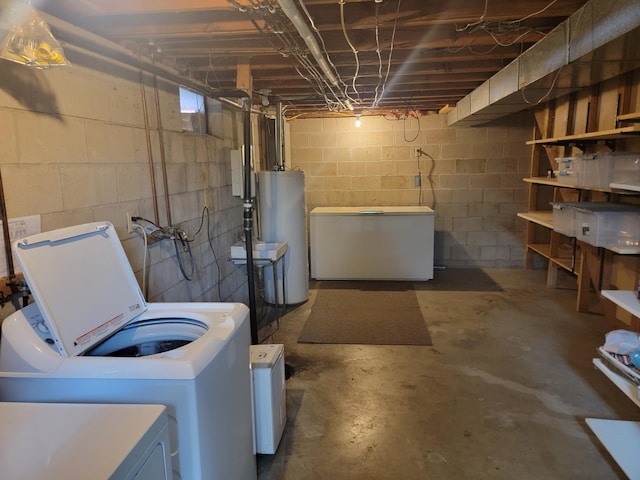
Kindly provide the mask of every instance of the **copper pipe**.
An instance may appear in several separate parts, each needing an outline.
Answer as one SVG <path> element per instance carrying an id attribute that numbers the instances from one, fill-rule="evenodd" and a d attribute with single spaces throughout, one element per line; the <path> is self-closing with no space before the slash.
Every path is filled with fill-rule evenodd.
<path id="1" fill-rule="evenodd" d="M 144 75 L 142 70 L 139 70 L 139 80 L 141 93 L 142 105 L 145 129 L 150 175 L 152 193 L 154 212 L 154 221 L 156 225 L 159 225 L 159 215 L 157 199 L 157 194 L 155 180 L 155 173 L 154 169 L 151 139 L 146 98 L 146 93 L 144 85 Z"/>
<path id="2" fill-rule="evenodd" d="M 163 137 L 163 129 L 161 117 L 160 102 L 158 89 L 157 76 L 153 74 L 153 83 L 154 89 L 157 124 L 159 139 L 163 183 L 165 198 L 165 204 L 167 219 L 167 223 L 169 226 L 173 226 L 172 220 L 170 203 L 169 198 L 168 183 L 165 151 Z"/>

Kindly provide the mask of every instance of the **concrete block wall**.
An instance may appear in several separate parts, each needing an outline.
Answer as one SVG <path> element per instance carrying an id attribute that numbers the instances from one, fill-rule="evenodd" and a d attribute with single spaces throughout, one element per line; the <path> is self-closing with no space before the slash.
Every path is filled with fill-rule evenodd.
<path id="1" fill-rule="evenodd" d="M 304 170 L 307 208 L 309 212 L 317 206 L 355 206 L 424 205 L 432 207 L 436 213 L 435 263 L 453 268 L 474 267 L 522 267 L 524 263 L 524 221 L 516 217 L 516 213 L 527 209 L 527 185 L 521 180 L 530 174 L 530 149 L 525 142 L 531 138 L 534 119 L 526 112 L 479 127 L 469 128 L 447 127 L 446 115 L 434 115 L 404 120 L 390 120 L 380 117 L 362 117 L 362 127 L 356 128 L 353 117 L 341 118 L 293 120 L 288 122 L 290 137 L 290 164 L 286 167 Z M 418 157 L 414 156 L 415 146 L 425 152 Z M 415 176 L 421 177 L 421 187 L 415 184 Z"/>
<path id="2" fill-rule="evenodd" d="M 139 73 L 119 65 L 69 52 L 72 66 L 38 71 L 0 59 L 0 164 L 9 218 L 40 214 L 43 231 L 94 221 L 108 221 L 114 224 L 141 285 L 144 248 L 141 233 L 127 233 L 126 212 L 130 211 L 155 222 L 154 203 Z M 168 190 L 172 224 L 181 226 L 193 240 L 191 244 L 195 267 L 192 281 L 187 281 L 180 271 L 173 242 L 165 239 L 148 247 L 148 301 L 247 301 L 245 267 L 236 267 L 228 261 L 230 245 L 242 237 L 243 209 L 241 200 L 231 196 L 231 174 L 227 149 L 238 148 L 241 142 L 241 112 L 213 100 L 213 136 L 182 132 L 178 86 L 159 81 L 159 103 L 165 152 Z M 160 226 L 169 226 L 162 175 L 160 135 L 156 113 L 154 83 L 149 75 L 144 75 L 144 84 Z M 202 223 L 201 233 L 193 237 Z"/>

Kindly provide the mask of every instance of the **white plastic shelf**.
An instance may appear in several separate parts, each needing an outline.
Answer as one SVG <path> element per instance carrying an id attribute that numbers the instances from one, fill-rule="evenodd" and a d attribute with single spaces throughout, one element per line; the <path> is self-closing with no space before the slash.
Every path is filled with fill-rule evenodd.
<path id="1" fill-rule="evenodd" d="M 637 297 L 637 292 L 625 290 L 602 290 L 600 295 L 610 300 L 617 305 L 623 308 L 635 316 L 640 318 L 640 301 Z"/>

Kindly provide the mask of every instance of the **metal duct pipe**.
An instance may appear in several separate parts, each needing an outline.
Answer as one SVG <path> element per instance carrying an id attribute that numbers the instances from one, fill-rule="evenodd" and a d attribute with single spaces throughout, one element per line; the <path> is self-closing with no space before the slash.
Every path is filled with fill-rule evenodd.
<path id="1" fill-rule="evenodd" d="M 310 29 L 292 0 L 277 0 L 282 10 L 291 21 L 302 38 L 305 42 L 311 53 L 321 69 L 331 84 L 338 87 L 338 80 L 331 69 Z"/>

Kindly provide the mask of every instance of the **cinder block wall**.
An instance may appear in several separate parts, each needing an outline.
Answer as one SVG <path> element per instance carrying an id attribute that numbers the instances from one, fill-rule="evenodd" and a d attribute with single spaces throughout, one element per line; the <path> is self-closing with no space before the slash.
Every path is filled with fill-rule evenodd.
<path id="1" fill-rule="evenodd" d="M 522 179 L 530 174 L 530 148 L 526 144 L 533 132 L 533 119 L 526 111 L 480 127 L 468 128 L 447 127 L 446 115 L 434 115 L 404 120 L 390 120 L 380 117 L 362 117 L 362 127 L 355 128 L 355 118 L 308 119 L 290 121 L 290 168 L 303 170 L 305 174 L 306 199 L 308 211 L 318 206 L 352 206 L 423 205 L 432 207 L 436 213 L 435 263 L 453 268 L 472 267 L 522 267 L 524 263 L 524 222 L 516 217 L 517 211 L 526 211 L 528 189 Z M 417 146 L 424 152 L 418 158 L 413 154 Z M 415 184 L 415 176 L 421 177 L 421 187 Z"/>
<path id="2" fill-rule="evenodd" d="M 139 72 L 108 62 L 70 54 L 71 66 L 38 71 L 0 59 L 0 163 L 9 218 L 40 214 L 43 231 L 94 221 L 109 221 L 114 224 L 141 285 L 144 247 L 140 233 L 127 234 L 126 212 L 133 211 L 156 222 Z M 148 299 L 152 301 L 246 301 L 246 278 L 243 267 L 236 267 L 228 261 L 230 245 L 242 237 L 243 208 L 241 200 L 231 195 L 231 174 L 227 149 L 238 148 L 241 142 L 241 113 L 216 101 L 210 121 L 213 135 L 182 133 L 178 86 L 159 81 L 159 98 L 172 224 L 181 226 L 189 235 L 196 269 L 190 282 L 180 272 L 172 240 L 165 240 L 149 245 L 148 272 Z M 152 77 L 144 75 L 144 83 L 160 225 L 168 225 L 162 174 L 159 134 Z M 202 222 L 201 232 L 193 238 Z M 202 216 L 206 206 L 209 215 Z M 71 295 L 75 286 L 69 285 Z"/>

